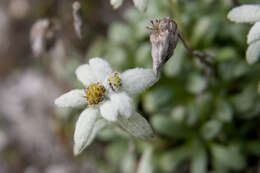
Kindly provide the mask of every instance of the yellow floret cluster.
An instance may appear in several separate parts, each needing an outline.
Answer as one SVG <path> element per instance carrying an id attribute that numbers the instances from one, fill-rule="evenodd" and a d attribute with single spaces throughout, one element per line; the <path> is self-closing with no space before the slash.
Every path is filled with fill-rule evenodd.
<path id="1" fill-rule="evenodd" d="M 99 84 L 100 83 L 97 83 L 89 85 L 85 92 L 86 96 L 85 96 L 87 100 L 89 105 L 92 105 L 100 103 L 104 98 L 104 94 L 106 90 L 104 86 Z"/>
<path id="2" fill-rule="evenodd" d="M 118 90 L 121 85 L 121 80 L 119 76 L 119 72 L 118 74 L 117 72 L 109 76 L 109 79 L 108 77 L 110 87 L 115 91 Z"/>

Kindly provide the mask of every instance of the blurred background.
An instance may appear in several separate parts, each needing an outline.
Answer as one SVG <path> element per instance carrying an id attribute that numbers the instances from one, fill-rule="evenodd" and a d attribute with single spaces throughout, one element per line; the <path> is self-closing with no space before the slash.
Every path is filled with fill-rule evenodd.
<path id="1" fill-rule="evenodd" d="M 245 59 L 246 43 L 246 35 L 251 25 L 246 24 L 235 24 L 228 21 L 226 17 L 228 11 L 239 4 L 252 3 L 259 3 L 258 0 L 149 0 L 147 12 L 143 13 L 134 8 L 132 0 L 125 0 L 124 5 L 117 10 L 113 10 L 108 0 L 80 0 L 82 8 L 80 15 L 83 20 L 82 39 L 78 38 L 73 27 L 72 0 L 0 0 L 0 173 L 168 173 L 260 173 L 260 86 L 259 82 L 260 64 L 248 65 Z M 59 109 L 53 105 L 55 98 L 73 88 L 84 88 L 76 78 L 74 71 L 78 65 L 88 62 L 88 58 L 100 56 L 110 62 L 112 67 L 120 71 L 135 67 L 152 68 L 151 47 L 149 40 L 149 31 L 145 27 L 149 25 L 150 20 L 159 19 L 168 16 L 173 17 L 188 44 L 193 49 L 204 51 L 214 56 L 216 75 L 209 74 L 204 66 L 188 54 L 180 41 L 173 56 L 163 68 L 160 81 L 141 95 L 135 98 L 136 108 L 151 124 L 156 134 L 156 138 L 151 141 L 143 141 L 135 139 L 119 129 L 112 128 L 103 130 L 91 146 L 78 157 L 73 157 L 73 135 L 75 122 L 81 110 L 69 109 Z M 42 47 L 41 41 L 32 42 L 36 39 L 41 40 L 41 28 L 33 27 L 36 22 L 41 22 L 50 18 L 50 38 L 46 47 Z M 36 51 L 31 50 L 34 45 Z"/>

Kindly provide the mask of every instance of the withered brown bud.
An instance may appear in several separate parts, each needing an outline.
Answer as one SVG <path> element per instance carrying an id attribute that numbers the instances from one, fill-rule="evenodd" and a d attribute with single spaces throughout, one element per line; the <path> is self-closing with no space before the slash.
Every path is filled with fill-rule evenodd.
<path id="1" fill-rule="evenodd" d="M 157 75 L 161 68 L 169 59 L 173 54 L 179 39 L 179 32 L 177 26 L 177 25 L 169 16 L 165 18 L 159 20 L 151 21 L 152 26 L 146 27 L 151 30 L 152 30 L 152 32 L 150 36 L 150 41 L 152 45 L 153 68 L 153 70 Z"/>
<path id="2" fill-rule="evenodd" d="M 56 40 L 58 31 L 59 31 L 60 27 L 60 26 L 56 20 L 54 19 L 40 19 L 34 23 L 31 29 L 30 36 L 31 45 L 33 53 L 34 56 L 37 57 L 41 56 L 42 54 L 52 48 Z"/>

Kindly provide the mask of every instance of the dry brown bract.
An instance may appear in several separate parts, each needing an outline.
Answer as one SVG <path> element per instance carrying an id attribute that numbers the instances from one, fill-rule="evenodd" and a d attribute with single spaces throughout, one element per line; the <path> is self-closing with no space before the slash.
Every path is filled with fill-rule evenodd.
<path id="1" fill-rule="evenodd" d="M 179 39 L 179 32 L 177 26 L 177 25 L 170 17 L 168 17 L 159 20 L 151 21 L 152 26 L 148 26 L 147 29 L 152 30 L 152 32 L 150 36 L 150 41 L 152 45 L 153 68 L 153 70 L 158 76 L 158 73 L 160 69 L 169 59 L 173 54 Z"/>

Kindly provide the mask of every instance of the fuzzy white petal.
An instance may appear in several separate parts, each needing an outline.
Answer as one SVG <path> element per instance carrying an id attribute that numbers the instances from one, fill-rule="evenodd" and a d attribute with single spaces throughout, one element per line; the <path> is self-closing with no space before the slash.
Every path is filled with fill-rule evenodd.
<path id="1" fill-rule="evenodd" d="M 260 22 L 256 22 L 258 23 L 255 23 L 251 29 L 250 29 L 247 39 L 247 43 L 250 44 L 260 39 Z"/>
<path id="2" fill-rule="evenodd" d="M 142 11 L 143 12 L 146 10 L 147 6 L 147 0 L 133 0 L 134 4 L 138 10 Z"/>
<path id="3" fill-rule="evenodd" d="M 123 2 L 123 0 L 110 0 L 110 3 L 113 7 L 115 9 L 119 8 L 122 4 Z"/>
<path id="4" fill-rule="evenodd" d="M 100 108 L 101 116 L 102 114 L 103 118 L 109 121 L 112 121 L 113 122 L 117 120 L 118 112 L 118 108 L 114 105 L 112 101 L 107 101 L 101 105 Z"/>
<path id="5" fill-rule="evenodd" d="M 103 119 L 98 119 L 100 120 L 97 120 L 95 124 L 91 134 L 87 143 L 86 142 L 86 146 L 84 148 L 88 147 L 92 142 L 95 138 L 98 132 L 102 130 L 102 129 L 108 125 L 108 122 L 107 121 Z"/>
<path id="6" fill-rule="evenodd" d="M 74 90 L 72 90 L 62 95 L 55 100 L 55 104 L 60 107 L 79 107 L 85 105 L 87 105 L 87 101 L 85 97 L 84 98 L 85 93 L 84 90 L 76 89 Z"/>
<path id="7" fill-rule="evenodd" d="M 104 103 L 100 106 L 100 110 L 101 114 L 106 120 L 111 121 L 117 121 L 118 115 L 120 115 L 126 118 L 128 118 L 132 115 L 133 111 L 133 102 L 131 98 L 124 92 L 120 92 L 122 93 L 115 93 L 111 95 L 110 96 L 110 100 Z"/>
<path id="8" fill-rule="evenodd" d="M 77 68 L 75 72 L 78 79 L 80 81 L 86 86 L 91 85 L 89 84 L 93 83 L 97 82 L 97 78 L 96 78 L 94 73 L 89 64 L 84 64 L 82 65 L 81 65 Z"/>
<path id="9" fill-rule="evenodd" d="M 77 155 L 81 152 L 82 152 L 89 142 L 94 126 L 95 125 L 98 114 L 98 110 L 93 108 L 87 108 L 81 113 L 78 120 L 77 121 L 74 134 L 74 154 Z"/>
<path id="10" fill-rule="evenodd" d="M 249 45 L 249 46 L 246 53 L 246 57 L 248 64 L 253 64 L 257 62 L 258 60 L 259 62 L 260 56 L 260 40 L 258 41 L 257 41 Z"/>
<path id="11" fill-rule="evenodd" d="M 97 78 L 99 82 L 103 82 L 107 76 L 111 74 L 112 72 L 112 70 L 108 62 L 100 58 L 93 58 L 89 60 L 89 63 L 94 73 L 96 78 Z"/>
<path id="12" fill-rule="evenodd" d="M 255 22 L 260 21 L 260 5 L 258 4 L 248 4 L 246 5 L 242 5 L 238 7 L 232 9 L 228 14 L 228 19 L 229 19 L 234 22 L 247 22 L 251 23 Z"/>
<path id="13" fill-rule="evenodd" d="M 131 95 L 133 94 L 137 94 L 142 92 L 146 89 L 154 84 L 158 79 L 153 71 L 154 70 L 148 69 L 139 68 L 135 68 L 126 71 L 121 74 L 122 84 L 123 89 Z"/>
<path id="14" fill-rule="evenodd" d="M 112 94 L 110 97 L 112 102 L 113 102 L 113 106 L 117 108 L 119 114 L 125 117 L 125 118 L 129 118 L 132 115 L 133 111 L 133 102 L 131 98 L 131 97 L 128 96 L 125 92 L 121 92 L 121 93 Z"/>

